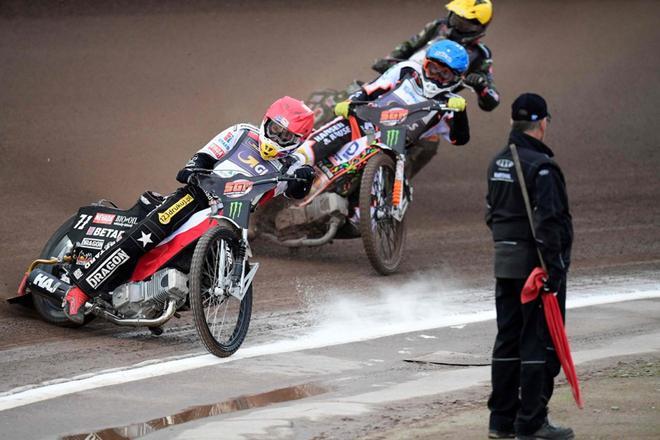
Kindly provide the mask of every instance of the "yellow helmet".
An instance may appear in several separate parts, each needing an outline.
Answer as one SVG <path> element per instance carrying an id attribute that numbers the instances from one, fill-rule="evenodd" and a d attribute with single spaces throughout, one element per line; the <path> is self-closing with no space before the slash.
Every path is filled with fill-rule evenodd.
<path id="1" fill-rule="evenodd" d="M 470 20 L 475 19 L 484 26 L 488 24 L 492 18 L 492 4 L 491 0 L 453 0 L 445 6 L 449 11 L 463 18 Z"/>

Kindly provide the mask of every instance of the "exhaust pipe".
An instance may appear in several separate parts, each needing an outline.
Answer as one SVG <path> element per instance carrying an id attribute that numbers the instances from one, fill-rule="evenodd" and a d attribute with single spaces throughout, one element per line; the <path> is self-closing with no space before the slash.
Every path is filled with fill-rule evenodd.
<path id="1" fill-rule="evenodd" d="M 25 285 L 32 293 L 36 293 L 47 298 L 54 302 L 62 303 L 65 295 L 72 286 L 49 273 L 40 269 L 33 269 L 30 273 L 27 278 Z"/>
<path id="2" fill-rule="evenodd" d="M 153 327 L 157 327 L 168 321 L 176 312 L 176 301 L 172 300 L 169 300 L 166 309 L 160 317 L 151 319 L 141 318 L 133 318 L 123 319 L 97 306 L 92 306 L 91 313 L 92 313 L 117 325 L 126 326 L 133 326 L 137 327 L 142 326 Z"/>
<path id="3" fill-rule="evenodd" d="M 343 223 L 345 219 L 333 216 L 330 220 L 328 230 L 322 237 L 314 239 L 307 238 L 280 240 L 276 235 L 269 233 L 260 233 L 261 236 L 276 244 L 283 246 L 292 248 L 307 247 L 314 247 L 323 245 L 331 241 L 335 236 L 339 228 Z"/>

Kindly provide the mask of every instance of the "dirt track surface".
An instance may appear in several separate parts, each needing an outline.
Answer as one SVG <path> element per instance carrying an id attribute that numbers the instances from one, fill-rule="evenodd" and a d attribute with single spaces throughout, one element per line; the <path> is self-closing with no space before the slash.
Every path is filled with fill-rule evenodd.
<path id="1" fill-rule="evenodd" d="M 98 9 L 70 7 L 61 12 L 35 7 L 27 11 L 11 2 L 0 5 L 0 218 L 0 297 L 10 297 L 23 271 L 58 225 L 81 205 L 104 197 L 128 207 L 145 188 L 167 193 L 176 187 L 174 174 L 202 144 L 228 125 L 243 121 L 258 122 L 269 102 L 285 94 L 303 98 L 316 88 L 342 87 L 354 78 L 372 79 L 368 64 L 441 12 L 438 1 L 301 2 L 294 7 L 286 2 L 247 2 L 164 4 L 140 7 L 119 2 Z M 416 180 L 405 262 L 399 275 L 385 279 L 373 273 L 358 241 L 344 242 L 296 254 L 255 242 L 256 259 L 264 263 L 256 281 L 256 312 L 267 313 L 310 305 L 330 287 L 392 285 L 431 273 L 461 286 L 488 286 L 491 278 L 491 239 L 482 219 L 486 167 L 491 156 L 507 141 L 510 102 L 522 91 L 535 91 L 547 97 L 553 118 L 547 142 L 554 149 L 567 177 L 576 230 L 573 270 L 574 275 L 623 274 L 660 267 L 660 144 L 657 130 L 660 66 L 653 43 L 660 40 L 658 1 L 607 1 L 561 2 L 497 0 L 495 20 L 485 41 L 494 52 L 496 84 L 504 100 L 493 113 L 480 112 L 473 97 L 468 98 L 472 140 L 466 147 L 442 146 L 438 155 Z M 58 375 L 54 359 L 77 359 L 87 368 L 122 363 L 199 349 L 191 337 L 169 339 L 166 345 L 98 321 L 82 331 L 58 329 L 39 322 L 30 310 L 2 304 L 0 308 L 0 344 L 4 349 L 26 346 L 24 377 L 15 376 L 16 385 L 30 380 L 30 368 Z"/>

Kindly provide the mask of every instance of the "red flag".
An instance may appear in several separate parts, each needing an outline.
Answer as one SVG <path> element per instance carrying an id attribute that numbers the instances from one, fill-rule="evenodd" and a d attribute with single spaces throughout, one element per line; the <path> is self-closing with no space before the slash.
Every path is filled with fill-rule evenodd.
<path id="1" fill-rule="evenodd" d="M 579 383 L 574 364 L 571 354 L 568 339 L 565 332 L 563 321 L 555 293 L 542 293 L 544 312 L 548 328 L 559 360 L 565 375 L 572 389 L 573 396 L 578 407 L 583 409 L 583 402 L 580 390 Z M 521 300 L 522 304 L 528 303 L 537 298 L 543 287 L 543 279 L 547 278 L 547 274 L 543 268 L 537 267 L 532 272 L 528 278 L 523 288 L 521 295 Z"/>

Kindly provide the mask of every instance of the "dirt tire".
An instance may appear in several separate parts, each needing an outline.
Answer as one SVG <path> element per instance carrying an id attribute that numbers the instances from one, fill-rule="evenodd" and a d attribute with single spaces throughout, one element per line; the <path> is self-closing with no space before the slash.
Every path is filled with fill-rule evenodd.
<path id="1" fill-rule="evenodd" d="M 209 352 L 219 357 L 227 357 L 236 352 L 245 339 L 249 326 L 252 308 L 252 285 L 248 290 L 241 301 L 227 293 L 225 289 L 220 295 L 216 292 L 209 292 L 212 286 L 216 285 L 220 275 L 225 276 L 231 272 L 239 250 L 239 237 L 234 227 L 229 225 L 220 225 L 209 230 L 198 240 L 192 259 L 190 273 L 190 302 L 197 332 L 203 344 Z M 230 334 L 225 341 L 218 332 L 216 319 L 220 307 L 224 307 L 220 332 L 225 328 L 225 318 L 230 307 L 236 316 L 234 321 L 230 318 L 227 324 Z M 222 266 L 223 274 L 219 274 L 212 269 Z M 225 255 L 224 263 L 230 260 L 231 264 L 223 264 L 220 258 Z M 211 306 L 218 302 L 214 314 Z M 213 323 L 208 321 L 213 312 Z"/>
<path id="2" fill-rule="evenodd" d="M 393 160 L 384 153 L 378 153 L 369 160 L 362 173 L 359 197 L 360 231 L 364 248 L 370 262 L 376 271 L 383 275 L 388 275 L 397 271 L 402 260 L 406 236 L 406 223 L 405 218 L 400 222 L 393 218 L 387 209 L 392 207 L 392 197 L 395 175 L 395 165 Z"/>
<path id="3" fill-rule="evenodd" d="M 87 324 L 96 317 L 93 315 L 87 315 L 83 324 L 78 324 L 74 323 L 67 318 L 64 313 L 61 305 L 38 294 L 33 293 L 32 298 L 33 304 L 37 312 L 42 319 L 48 323 L 63 327 L 74 328 L 80 327 Z M 50 238 L 44 247 L 40 255 L 39 259 L 47 259 L 53 257 L 62 257 L 70 247 L 71 243 L 67 235 L 68 232 L 72 227 L 78 216 L 73 216 L 63 223 Z M 51 273 L 58 270 L 58 265 L 43 265 L 39 268 L 49 273 Z"/>

